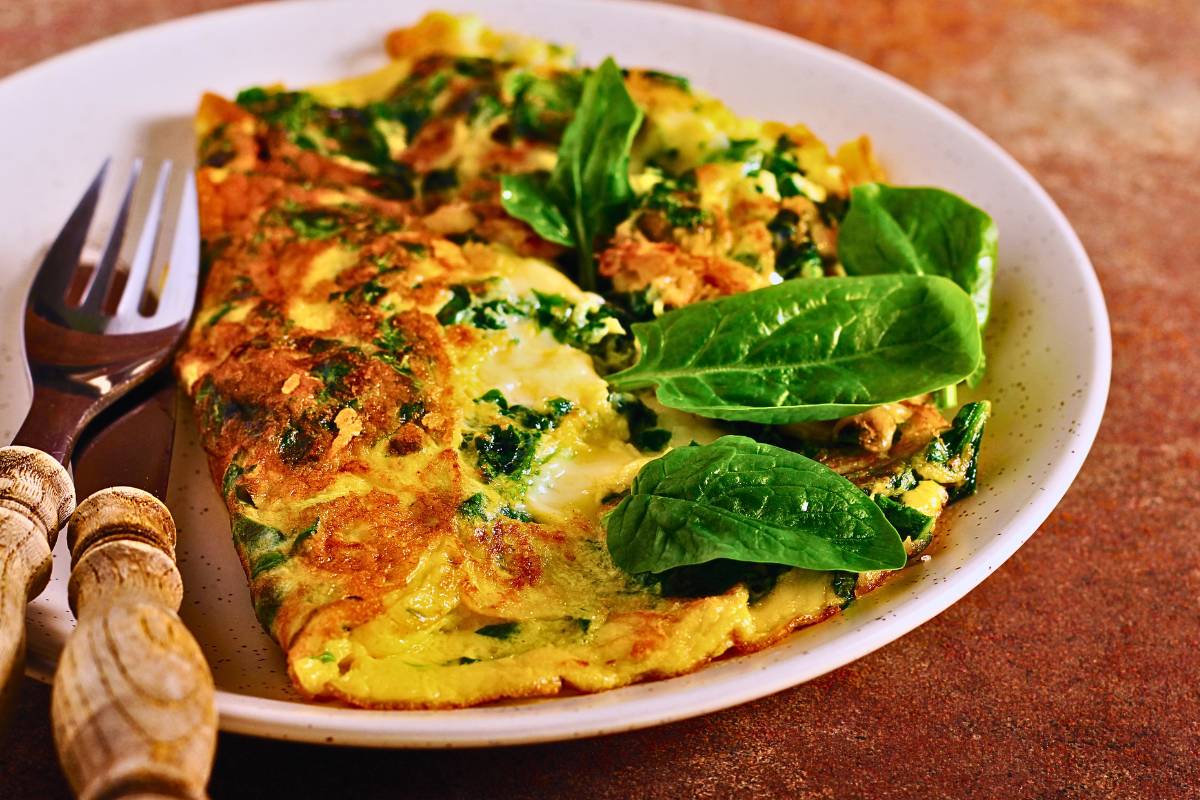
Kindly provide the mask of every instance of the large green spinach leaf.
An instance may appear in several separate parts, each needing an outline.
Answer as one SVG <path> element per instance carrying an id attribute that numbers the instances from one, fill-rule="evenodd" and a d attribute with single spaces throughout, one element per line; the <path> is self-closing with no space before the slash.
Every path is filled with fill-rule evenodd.
<path id="1" fill-rule="evenodd" d="M 797 453 L 739 436 L 725 436 L 710 444 L 676 449 L 645 465 L 634 480 L 630 492 L 606 519 L 608 549 L 617 566 L 632 574 L 656 574 L 684 566 L 704 564 L 720 559 L 757 564 L 778 564 L 809 569 L 861 571 L 902 568 L 907 558 L 899 535 L 870 497 L 834 471 Z"/>
<path id="2" fill-rule="evenodd" d="M 787 281 L 779 285 L 685 307 L 631 327 L 642 352 L 633 367 L 608 377 L 609 382 L 621 391 L 657 384 L 657 397 L 664 405 L 707 417 L 774 424 L 837 418 L 957 383 L 975 370 L 981 359 L 980 335 L 971 299 L 950 280 L 937 276 L 882 275 L 866 277 Z"/>
<path id="3" fill-rule="evenodd" d="M 952 279 L 971 296 L 980 328 L 984 327 L 988 318 L 998 250 L 997 226 L 988 214 L 952 193 L 937 188 L 897 187 L 880 184 L 866 184 L 852 188 L 850 208 L 839 230 L 838 257 L 849 275 L 900 273 L 943 276 Z M 970 382 L 975 384 L 982 373 L 982 363 Z"/>
<path id="4" fill-rule="evenodd" d="M 608 234 L 628 214 L 633 197 L 628 175 L 629 156 L 633 140 L 644 116 L 626 89 L 620 70 L 609 57 L 585 81 L 579 103 L 561 141 L 554 170 L 547 178 L 535 175 L 504 175 L 501 180 L 501 203 L 509 214 L 528 223 L 539 235 L 550 241 L 577 248 L 579 257 L 578 282 L 586 290 L 596 289 L 594 250 L 597 240 Z"/>

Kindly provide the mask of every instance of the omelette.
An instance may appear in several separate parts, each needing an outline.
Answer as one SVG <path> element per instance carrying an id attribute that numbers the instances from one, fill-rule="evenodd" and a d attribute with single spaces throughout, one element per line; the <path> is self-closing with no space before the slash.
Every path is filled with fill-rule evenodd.
<path id="1" fill-rule="evenodd" d="M 644 116 L 628 155 L 629 204 L 595 249 L 596 283 L 588 292 L 562 268 L 570 249 L 505 211 L 502 176 L 549 173 L 589 74 L 564 47 L 487 29 L 475 18 L 433 14 L 385 39 L 390 62 L 374 74 L 300 91 L 273 86 L 247 88 L 232 100 L 206 94 L 195 118 L 205 288 L 178 365 L 245 570 L 258 620 L 283 649 L 294 685 L 307 697 L 377 708 L 442 708 L 573 691 L 592 692 L 689 672 L 722 655 L 757 650 L 840 611 L 894 572 L 813 570 L 770 564 L 695 578 L 628 574 L 609 555 L 604 521 L 644 466 L 679 448 L 736 433 L 802 452 L 847 478 L 897 519 L 910 515 L 921 523 L 900 533 L 910 559 L 929 546 L 946 503 L 974 488 L 976 451 L 987 406 L 971 405 L 951 423 L 927 394 L 887 403 L 845 418 L 773 426 L 707 419 L 661 404 L 652 390 L 617 392 L 605 378 L 638 358 L 631 325 L 684 307 L 788 282 L 842 276 L 836 241 L 852 188 L 884 178 L 865 137 L 831 152 L 803 126 L 743 119 L 678 76 L 648 69 L 622 69 L 625 88 Z"/>

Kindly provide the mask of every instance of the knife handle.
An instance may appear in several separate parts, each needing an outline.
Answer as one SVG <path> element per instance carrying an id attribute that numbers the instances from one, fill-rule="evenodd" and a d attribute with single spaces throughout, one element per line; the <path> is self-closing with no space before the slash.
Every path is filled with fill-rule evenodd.
<path id="1" fill-rule="evenodd" d="M 51 706 L 54 734 L 60 761 L 73 789 L 81 800 L 129 797 L 204 798 L 216 744 L 216 716 L 213 680 L 201 650 L 176 613 L 182 598 L 182 580 L 174 560 L 175 526 L 169 510 L 151 494 L 128 486 L 99 491 L 80 503 L 67 527 L 73 564 L 68 598 L 79 623 L 62 654 L 54 680 Z"/>
<path id="2" fill-rule="evenodd" d="M 45 588 L 51 572 L 51 553 L 59 532 L 74 508 L 75 499 L 73 485 L 65 468 L 51 456 L 33 448 L 11 446 L 0 448 L 0 713 L 7 710 L 24 669 L 25 639 L 25 616 L 27 603 Z"/>

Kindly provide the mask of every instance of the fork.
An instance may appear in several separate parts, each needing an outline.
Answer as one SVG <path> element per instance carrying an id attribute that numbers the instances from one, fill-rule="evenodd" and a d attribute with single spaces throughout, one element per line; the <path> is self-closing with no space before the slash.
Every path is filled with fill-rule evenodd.
<path id="1" fill-rule="evenodd" d="M 10 698 L 24 659 L 24 620 L 26 603 L 44 589 L 50 575 L 51 553 L 59 532 L 74 511 L 75 492 L 65 467 L 84 428 L 98 414 L 164 366 L 182 336 L 192 312 L 199 272 L 199 238 L 194 181 L 189 173 L 184 180 L 180 207 L 168 239 L 164 218 L 172 165 L 165 161 L 156 174 L 139 234 L 131 222 L 136 189 L 146 181 L 141 160 L 135 160 L 119 201 L 112 226 L 93 269 L 82 269 L 81 260 L 110 166 L 105 161 L 43 259 L 30 290 L 25 309 L 23 334 L 34 391 L 32 406 L 11 447 L 0 448 L 0 683 L 3 698 Z M 208 689 L 199 693 L 215 736 L 211 678 L 195 644 L 177 617 L 180 581 L 173 559 L 142 560 L 132 557 L 97 572 L 95 565 L 79 584 L 95 594 L 113 594 L 164 607 L 163 624 L 153 633 L 167 653 L 186 639 Z M 160 753 L 138 753 L 122 727 L 129 710 L 120 707 L 125 698 L 106 696 L 102 680 L 86 688 L 104 699 L 98 719 L 87 718 L 75 708 L 56 709 L 55 731 L 95 745 L 105 753 L 64 753 L 64 764 L 76 785 L 74 771 L 108 769 L 128 785 L 104 787 L 108 798 L 134 791 L 144 763 L 166 758 Z M 72 520 L 72 551 L 77 564 L 86 549 L 121 540 L 153 544 L 174 539 L 174 524 L 166 507 L 149 493 L 117 490 L 98 493 L 87 501 L 88 518 Z M 115 643 L 109 663 L 96 665 L 88 674 L 138 667 L 121 663 L 120 643 Z M 137 236 L 127 270 L 118 269 L 130 233 Z M 169 251 L 165 269 L 152 276 L 156 252 Z M 159 552 L 165 548 L 129 547 L 123 553 Z M 72 576 L 72 609 L 83 599 L 75 595 L 77 574 Z M 146 719 L 172 710 L 164 707 L 133 718 Z M 158 298 L 151 313 L 142 313 L 148 297 Z M 82 797 L 94 793 L 77 785 Z"/>
<path id="2" fill-rule="evenodd" d="M 140 158 L 134 161 L 110 232 L 93 271 L 83 274 L 82 296 L 76 305 L 67 300 L 73 281 L 78 281 L 80 260 L 110 164 L 105 161 L 46 254 L 30 290 L 24 322 L 25 343 L 34 389 L 32 406 L 13 442 L 42 450 L 65 465 L 80 434 L 93 417 L 165 364 L 184 330 L 192 309 L 197 286 L 199 235 L 194 214 L 195 190 L 190 175 L 186 181 L 168 262 L 172 266 L 161 289 L 157 307 L 149 317 L 140 313 L 143 291 L 149 279 L 160 232 L 171 165 L 166 161 L 159 171 L 142 229 L 115 312 L 105 304 L 128 229 L 133 196 L 143 170 Z"/>

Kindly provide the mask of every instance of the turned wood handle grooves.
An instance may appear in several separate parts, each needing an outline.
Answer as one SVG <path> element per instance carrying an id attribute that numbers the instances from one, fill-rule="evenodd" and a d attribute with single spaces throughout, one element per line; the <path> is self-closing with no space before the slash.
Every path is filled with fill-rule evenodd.
<path id="1" fill-rule="evenodd" d="M 27 603 L 45 588 L 51 569 L 51 553 L 59 531 L 74 509 L 75 497 L 72 483 L 65 468 L 49 454 L 27 447 L 11 446 L 0 448 L 0 718 L 4 715 L 24 668 L 25 640 L 25 616 Z"/>
<path id="2" fill-rule="evenodd" d="M 148 493 L 126 486 L 99 491 L 80 504 L 67 529 L 73 564 L 68 595 L 79 624 L 63 651 L 55 677 L 51 703 L 55 739 L 61 762 L 73 789 L 82 800 L 107 800 L 137 797 L 204 798 L 216 742 L 216 716 L 212 678 L 200 649 L 177 615 L 182 596 L 182 581 L 174 560 L 175 526 L 167 507 Z"/>
<path id="3" fill-rule="evenodd" d="M 99 596 L 134 590 L 147 593 L 172 611 L 178 610 L 182 597 L 182 585 L 175 563 L 176 528 L 170 512 L 162 502 L 147 492 L 130 487 L 113 487 L 95 493 L 80 504 L 71 519 L 67 532 L 73 567 L 69 587 L 69 605 L 77 618 L 81 615 L 78 603 L 81 584 L 89 587 L 84 602 L 94 602 Z M 119 575 L 111 575 L 104 571 L 110 564 L 111 556 L 118 556 L 116 565 L 125 569 Z M 160 552 L 163 558 L 140 552 L 143 548 Z M 135 543 L 144 546 L 131 549 Z"/>

